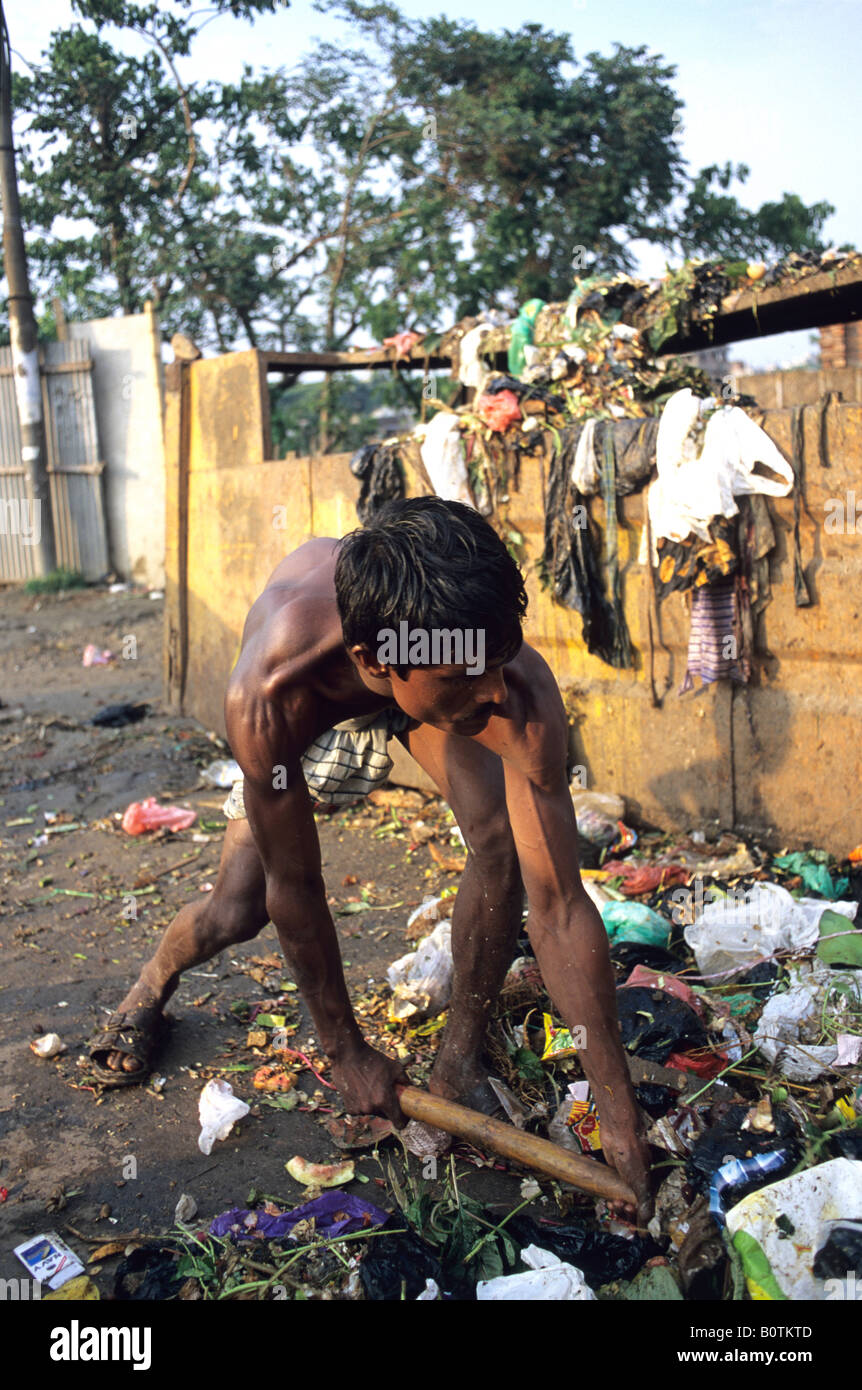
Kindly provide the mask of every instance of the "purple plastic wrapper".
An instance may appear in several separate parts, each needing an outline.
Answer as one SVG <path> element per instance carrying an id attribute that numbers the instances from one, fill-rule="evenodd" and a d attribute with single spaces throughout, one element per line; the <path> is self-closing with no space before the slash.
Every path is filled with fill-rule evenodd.
<path id="1" fill-rule="evenodd" d="M 300 1222 L 314 1218 L 317 1230 L 335 1236 L 383 1225 L 390 1215 L 359 1197 L 331 1190 L 289 1212 L 276 1215 L 237 1207 L 219 1215 L 211 1222 L 210 1235 L 221 1237 L 229 1235 L 235 1240 L 254 1239 L 279 1239 L 289 1235 L 294 1226 Z"/>

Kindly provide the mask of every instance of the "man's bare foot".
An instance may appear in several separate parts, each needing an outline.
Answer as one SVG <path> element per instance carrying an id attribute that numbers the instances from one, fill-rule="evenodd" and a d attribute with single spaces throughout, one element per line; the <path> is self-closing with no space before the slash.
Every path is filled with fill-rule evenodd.
<path id="1" fill-rule="evenodd" d="M 501 1108 L 500 1103 L 489 1083 L 487 1068 L 475 1059 L 450 1058 L 441 1050 L 428 1083 L 429 1091 L 486 1115 L 495 1115 Z"/>

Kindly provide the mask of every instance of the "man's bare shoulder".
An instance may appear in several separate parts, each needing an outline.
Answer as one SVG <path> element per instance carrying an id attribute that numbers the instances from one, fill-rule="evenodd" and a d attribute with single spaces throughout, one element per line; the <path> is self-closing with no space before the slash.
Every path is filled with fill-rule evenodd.
<path id="1" fill-rule="evenodd" d="M 498 753 L 503 759 L 542 781 L 551 776 L 555 781 L 559 765 L 565 766 L 568 725 L 560 691 L 551 668 L 539 652 L 525 642 L 514 660 L 503 669 L 508 690 L 505 705 L 490 720 L 485 730 L 476 737 L 476 741 Z"/>

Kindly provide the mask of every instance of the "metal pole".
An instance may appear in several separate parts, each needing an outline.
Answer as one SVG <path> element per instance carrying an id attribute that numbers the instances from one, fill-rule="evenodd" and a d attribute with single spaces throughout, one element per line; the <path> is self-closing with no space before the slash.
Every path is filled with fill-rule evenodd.
<path id="1" fill-rule="evenodd" d="M 21 524 L 22 534 L 27 533 L 36 549 L 38 573 L 45 575 L 57 567 L 49 479 L 47 469 L 37 335 L 20 211 L 12 128 L 11 59 L 9 38 L 3 6 L 0 0 L 0 195 L 2 199 L 4 267 L 9 289 L 9 316 L 11 351 L 20 431 L 22 461 L 30 495 L 19 499 L 19 525 L 25 506 L 33 507 L 28 526 Z"/>

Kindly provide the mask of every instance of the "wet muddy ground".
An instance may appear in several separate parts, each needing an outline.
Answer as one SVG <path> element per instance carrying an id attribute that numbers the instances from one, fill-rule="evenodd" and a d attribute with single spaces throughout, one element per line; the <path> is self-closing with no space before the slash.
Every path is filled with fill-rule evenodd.
<path id="1" fill-rule="evenodd" d="M 323 1126 L 324 1109 L 281 1111 L 261 1105 L 250 1084 L 252 1057 L 232 1003 L 272 1000 L 291 986 L 273 927 L 184 977 L 169 1009 L 173 1029 L 155 1060 L 150 1085 L 97 1094 L 78 1062 L 88 1037 L 118 1003 L 176 911 L 214 883 L 221 851 L 224 792 L 205 783 L 200 770 L 228 750 L 195 721 L 166 714 L 161 703 L 162 601 L 141 592 L 109 593 L 103 588 L 36 597 L 9 588 L 0 595 L 0 955 L 0 1185 L 8 1194 L 0 1206 L 0 1278 L 22 1273 L 11 1249 L 27 1237 L 54 1228 L 77 1244 L 67 1228 L 109 1240 L 119 1233 L 168 1231 L 180 1193 L 194 1195 L 201 1225 L 226 1208 L 243 1204 L 251 1187 L 296 1206 L 305 1194 L 284 1170 L 295 1153 L 318 1162 L 341 1156 Z M 372 996 L 389 963 L 411 947 L 404 936 L 408 913 L 425 895 L 457 882 L 387 811 L 362 809 L 318 820 L 325 875 L 335 918 L 353 998 Z M 210 1076 L 224 1076 L 254 1109 L 207 1158 L 197 1149 L 199 1093 Z M 189 830 L 129 837 L 119 825 L 127 804 L 146 796 L 196 809 L 198 819 Z M 518 1203 L 520 1176 L 471 1169 L 466 1186 L 485 1202 Z M 102 707 L 123 701 L 147 701 L 150 710 L 141 722 L 119 729 L 97 728 L 89 722 Z M 380 1164 L 370 1153 L 357 1162 L 356 1194 L 389 1207 Z M 295 1046 L 317 1051 L 309 1021 L 294 992 L 286 1011 Z M 38 1060 L 29 1041 L 49 1031 L 58 1033 L 67 1050 L 55 1060 Z M 109 666 L 82 667 L 87 642 L 118 654 Z M 111 1290 L 111 1264 L 95 1276 L 103 1295 Z M 300 1084 L 311 1095 L 318 1084 L 305 1072 Z M 390 1140 L 386 1151 L 401 1162 L 401 1148 Z"/>

